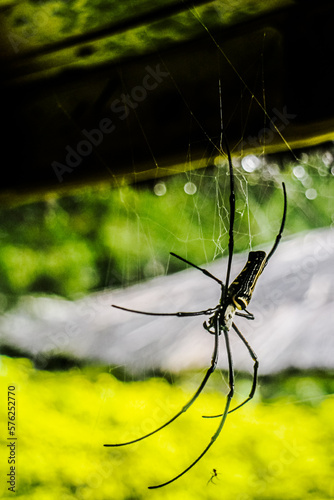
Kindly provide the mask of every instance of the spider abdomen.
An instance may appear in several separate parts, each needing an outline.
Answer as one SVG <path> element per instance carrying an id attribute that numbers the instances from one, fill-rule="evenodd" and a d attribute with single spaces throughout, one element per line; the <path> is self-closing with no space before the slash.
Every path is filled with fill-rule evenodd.
<path id="1" fill-rule="evenodd" d="M 263 251 L 250 251 L 248 257 L 247 262 L 240 273 L 231 284 L 228 291 L 229 295 L 231 298 L 237 309 L 242 310 L 246 308 L 250 302 L 253 291 L 258 278 L 262 272 L 264 268 L 266 260 L 266 253 Z"/>

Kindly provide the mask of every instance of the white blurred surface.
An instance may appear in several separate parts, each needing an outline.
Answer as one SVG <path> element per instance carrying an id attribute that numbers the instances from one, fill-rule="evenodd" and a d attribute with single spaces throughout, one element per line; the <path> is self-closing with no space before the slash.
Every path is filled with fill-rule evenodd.
<path id="1" fill-rule="evenodd" d="M 207 317 L 201 316 L 191 318 L 155 317 L 134 314 L 112 308 L 111 304 L 147 311 L 159 312 L 198 311 L 217 305 L 220 295 L 220 288 L 218 284 L 195 269 L 191 268 L 171 276 L 157 278 L 145 283 L 122 290 L 101 292 L 74 302 L 54 298 L 40 297 L 24 297 L 16 308 L 2 317 L 0 321 L 0 343 L 18 347 L 31 356 L 39 359 L 42 363 L 50 354 L 63 353 L 70 354 L 81 359 L 121 366 L 133 372 L 156 369 L 178 372 L 185 369 L 207 367 L 210 363 L 214 339 L 201 325 Z M 287 368 L 308 369 L 315 368 L 334 369 L 334 230 L 327 229 L 313 231 L 282 242 L 258 282 L 248 309 L 255 315 L 255 321 L 235 317 L 235 322 L 259 356 L 261 374 L 270 374 Z M 230 334 L 235 369 L 249 371 L 253 366 L 246 349 L 232 330 Z M 226 259 L 220 259 L 204 267 L 216 276 L 224 280 L 226 271 Z M 231 278 L 235 277 L 242 269 L 248 256 L 244 254 L 234 257 Z M 226 367 L 226 354 L 222 336 L 219 367 Z"/>

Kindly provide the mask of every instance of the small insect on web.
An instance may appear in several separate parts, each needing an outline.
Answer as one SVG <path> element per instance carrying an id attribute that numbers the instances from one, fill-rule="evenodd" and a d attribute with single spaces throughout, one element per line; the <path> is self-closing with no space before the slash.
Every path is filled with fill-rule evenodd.
<path id="1" fill-rule="evenodd" d="M 235 213 L 235 201 L 233 168 L 230 151 L 225 135 L 223 135 L 228 159 L 230 182 L 230 194 L 229 198 L 230 212 L 228 253 L 228 260 L 225 283 L 206 270 L 173 253 L 171 255 L 190 265 L 218 283 L 221 288 L 220 301 L 215 307 L 200 311 L 188 312 L 160 313 L 140 311 L 114 305 L 115 308 L 134 313 L 152 316 L 174 316 L 178 317 L 209 316 L 208 320 L 203 323 L 204 329 L 214 336 L 214 345 L 211 363 L 199 387 L 191 398 L 176 415 L 156 429 L 136 439 L 126 442 L 114 444 L 105 444 L 106 447 L 118 447 L 133 444 L 149 437 L 158 432 L 173 422 L 190 408 L 200 395 L 217 365 L 219 354 L 219 337 L 223 334 L 227 353 L 228 365 L 228 378 L 229 388 L 223 413 L 205 418 L 220 418 L 219 424 L 209 443 L 198 457 L 180 473 L 171 479 L 163 483 L 148 487 L 152 489 L 163 487 L 177 480 L 197 464 L 208 451 L 217 439 L 221 432 L 228 414 L 238 409 L 252 399 L 256 389 L 259 362 L 254 351 L 233 321 L 234 315 L 250 320 L 254 320 L 253 314 L 248 311 L 247 307 L 251 299 L 257 280 L 278 247 L 284 228 L 287 210 L 287 198 L 285 184 L 282 183 L 284 202 L 281 225 L 273 246 L 268 255 L 263 251 L 249 251 L 247 262 L 243 269 L 230 285 L 230 276 L 234 246 L 234 236 L 233 232 Z M 250 392 L 248 396 L 243 402 L 231 409 L 230 408 L 234 393 L 234 375 L 229 336 L 229 332 L 232 328 L 248 350 L 249 354 L 253 361 L 253 378 Z"/>

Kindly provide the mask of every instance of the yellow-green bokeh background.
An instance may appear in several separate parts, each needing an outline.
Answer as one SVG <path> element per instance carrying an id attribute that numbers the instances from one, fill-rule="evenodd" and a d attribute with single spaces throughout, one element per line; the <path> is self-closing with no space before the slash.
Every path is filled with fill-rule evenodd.
<path id="1" fill-rule="evenodd" d="M 169 499 L 234 499 L 238 500 L 263 499 L 329 499 L 334 497 L 334 459 L 333 455 L 334 419 L 333 381 L 330 376 L 307 376 L 295 375 L 275 379 L 276 389 L 272 392 L 270 379 L 261 381 L 256 400 L 229 416 L 222 433 L 205 457 L 188 473 L 173 484 L 159 490 L 148 490 L 147 486 L 168 480 L 188 465 L 205 447 L 218 424 L 217 420 L 202 419 L 200 415 L 220 412 L 224 403 L 224 386 L 219 372 L 195 405 L 185 414 L 163 431 L 137 444 L 121 448 L 105 448 L 102 444 L 128 440 L 148 432 L 165 421 L 182 407 L 196 388 L 203 373 L 197 373 L 180 378 L 172 385 L 164 379 L 154 378 L 141 381 L 125 382 L 118 380 L 106 369 L 90 367 L 60 372 L 37 371 L 29 360 L 19 358 L 13 359 L 3 356 L 1 360 L 1 469 L 7 473 L 6 456 L 6 415 L 7 385 L 16 386 L 17 464 L 16 497 L 30 500 L 73 499 L 116 500 L 154 498 Z M 237 400 L 247 391 L 249 381 L 237 376 Z M 13 498 L 2 481 L 1 498 Z M 214 467 L 219 472 L 214 484 L 209 481 Z"/>

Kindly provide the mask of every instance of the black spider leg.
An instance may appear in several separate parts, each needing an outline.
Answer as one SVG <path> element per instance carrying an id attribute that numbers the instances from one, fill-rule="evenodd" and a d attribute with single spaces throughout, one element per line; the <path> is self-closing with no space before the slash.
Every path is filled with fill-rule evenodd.
<path id="1" fill-rule="evenodd" d="M 232 326 L 235 331 L 246 347 L 251 357 L 254 362 L 253 369 L 253 377 L 252 386 L 249 394 L 247 398 L 241 403 L 229 411 L 228 413 L 232 413 L 244 405 L 253 398 L 256 390 L 257 384 L 257 380 L 258 370 L 259 364 L 258 359 L 256 354 L 246 339 L 242 334 L 235 324 L 236 323 L 232 323 Z M 217 415 L 209 416 L 203 416 L 203 418 L 217 418 L 222 416 L 222 413 Z"/>
<path id="2" fill-rule="evenodd" d="M 226 275 L 225 286 L 225 290 L 222 289 L 222 299 L 224 296 L 224 302 L 225 306 L 227 303 L 228 289 L 232 262 L 234 246 L 234 236 L 233 232 L 235 213 L 235 203 L 234 182 L 234 178 L 232 161 L 229 146 L 224 132 L 223 137 L 227 153 L 228 159 L 229 170 L 230 180 L 230 194 L 229 198 L 230 210 L 229 240 L 228 246 L 229 250 L 228 262 Z"/>
<path id="3" fill-rule="evenodd" d="M 253 398 L 254 395 L 256 390 L 257 384 L 257 380 L 258 370 L 259 364 L 258 359 L 256 354 L 252 348 L 249 343 L 237 327 L 233 321 L 232 326 L 233 328 L 246 347 L 251 357 L 254 362 L 253 369 L 253 379 L 252 386 L 250 392 L 248 396 L 243 402 L 232 409 L 228 412 L 230 413 L 235 411 L 244 405 Z"/>
<path id="4" fill-rule="evenodd" d="M 215 335 L 215 341 L 214 348 L 212 356 L 211 364 L 206 373 L 199 387 L 193 396 L 182 408 L 177 414 L 168 421 L 156 429 L 149 433 L 141 437 L 127 442 L 114 444 L 104 444 L 104 446 L 109 447 L 117 447 L 132 444 L 142 440 L 156 433 L 164 428 L 170 424 L 178 418 L 182 413 L 186 412 L 189 408 L 196 400 L 202 391 L 206 384 L 209 378 L 214 371 L 216 367 L 218 359 L 219 352 L 218 348 L 219 330 L 216 330 Z"/>
<path id="5" fill-rule="evenodd" d="M 229 341 L 228 332 L 226 327 L 221 327 L 219 314 L 215 318 L 214 326 L 215 332 L 215 345 L 218 351 L 218 340 L 221 330 L 223 331 L 224 335 L 228 359 L 229 371 L 229 385 L 230 389 L 227 397 L 224 411 L 220 422 L 218 427 L 216 431 L 211 438 L 210 442 L 199 456 L 191 464 L 179 474 L 170 480 L 164 483 L 157 485 L 148 487 L 150 489 L 154 489 L 162 487 L 167 485 L 173 482 L 178 479 L 191 469 L 197 463 L 198 463 L 211 447 L 217 439 L 221 432 L 225 423 L 231 401 L 233 397 L 234 391 L 234 376 L 232 358 L 231 350 Z M 218 358 L 218 352 L 217 356 L 216 363 Z"/>
<path id="6" fill-rule="evenodd" d="M 236 311 L 235 314 L 237 316 L 242 317 L 249 320 L 254 320 L 255 318 L 253 314 L 251 313 L 246 309 L 244 309 L 243 312 Z"/>
<path id="7" fill-rule="evenodd" d="M 219 306 L 205 310 L 196 312 L 197 311 L 191 312 L 187 312 L 165 313 L 159 313 L 136 310 L 116 305 L 113 304 L 112 307 L 129 312 L 146 315 L 153 316 L 170 316 L 185 317 L 203 315 L 212 315 L 218 310 Z M 172 252 L 170 252 L 171 255 L 177 258 L 200 271 L 207 276 L 219 283 L 223 291 L 224 289 L 224 283 L 205 269 L 198 266 L 178 255 Z"/>
<path id="8" fill-rule="evenodd" d="M 169 254 L 175 257 L 200 271 L 207 276 L 211 278 L 217 282 L 222 286 L 224 286 L 222 281 L 220 280 L 205 269 L 198 266 L 194 264 L 180 256 L 172 252 Z"/>
<path id="9" fill-rule="evenodd" d="M 264 267 L 266 266 L 269 260 L 272 256 L 276 250 L 281 239 L 285 224 L 287 211 L 287 197 L 285 183 L 283 182 L 282 184 L 284 200 L 283 213 L 280 229 L 273 246 L 266 259 Z"/>
<path id="10" fill-rule="evenodd" d="M 116 305 L 113 304 L 112 307 L 129 312 L 139 314 L 151 316 L 166 316 L 187 317 L 192 316 L 207 315 L 211 315 L 215 313 L 219 307 L 219 306 L 205 310 L 201 311 L 188 312 L 164 313 L 159 313 L 143 311 L 131 309 Z"/>

